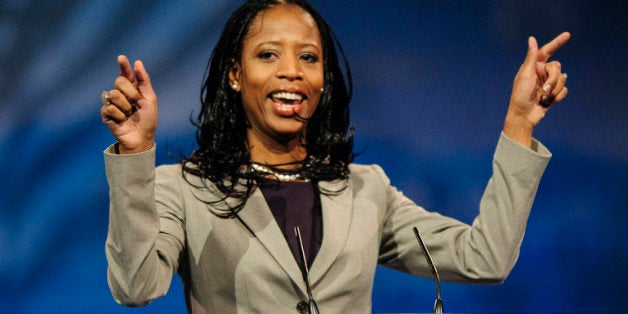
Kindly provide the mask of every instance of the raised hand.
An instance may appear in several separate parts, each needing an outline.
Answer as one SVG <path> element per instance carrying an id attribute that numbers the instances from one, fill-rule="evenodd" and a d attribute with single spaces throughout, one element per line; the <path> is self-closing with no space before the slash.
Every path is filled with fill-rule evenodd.
<path id="1" fill-rule="evenodd" d="M 108 92 L 108 102 L 101 107 L 101 118 L 118 141 L 118 147 L 121 154 L 137 153 L 148 150 L 153 146 L 158 117 L 157 102 L 157 97 L 154 91 L 148 74 L 141 61 L 135 61 L 133 69 L 127 57 L 120 55 L 117 60 L 120 70 L 120 75 L 115 79 L 114 89 Z"/>
<path id="2" fill-rule="evenodd" d="M 528 41 L 528 53 L 514 80 L 510 102 L 504 126 L 505 135 L 530 148 L 532 131 L 553 104 L 562 101 L 567 95 L 568 91 L 565 84 L 567 78 L 566 74 L 561 73 L 561 64 L 557 61 L 548 62 L 550 57 L 569 40 L 570 34 L 566 32 L 561 34 L 539 49 L 535 37 L 530 37 Z"/>

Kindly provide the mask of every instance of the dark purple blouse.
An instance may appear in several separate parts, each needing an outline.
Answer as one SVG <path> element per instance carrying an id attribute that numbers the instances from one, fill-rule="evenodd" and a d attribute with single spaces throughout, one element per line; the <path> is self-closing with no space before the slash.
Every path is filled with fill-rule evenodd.
<path id="1" fill-rule="evenodd" d="M 285 181 L 285 182 L 260 178 L 258 181 L 258 185 L 279 227 L 282 231 L 295 259 L 304 272 L 304 264 L 301 258 L 300 250 L 297 238 L 294 230 L 297 225 L 300 229 L 304 250 L 308 263 L 307 263 L 310 268 L 320 248 L 322 241 L 322 216 L 320 199 L 317 190 L 312 182 Z"/>

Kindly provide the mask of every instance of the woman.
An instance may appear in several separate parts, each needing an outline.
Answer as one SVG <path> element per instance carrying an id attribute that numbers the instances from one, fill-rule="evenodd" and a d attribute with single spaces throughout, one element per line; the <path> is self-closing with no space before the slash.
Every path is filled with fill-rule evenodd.
<path id="1" fill-rule="evenodd" d="M 106 249 L 109 285 L 116 301 L 128 305 L 143 305 L 167 293 L 173 274 L 178 273 L 183 280 L 188 311 L 195 313 L 285 313 L 307 311 L 308 304 L 324 313 L 369 313 L 374 274 L 377 263 L 413 274 L 430 276 L 429 268 L 418 251 L 412 228 L 418 226 L 443 279 L 452 281 L 498 283 L 504 280 L 515 263 L 536 188 L 551 154 L 530 135 L 551 105 L 565 98 L 567 91 L 559 62 L 547 62 L 548 58 L 570 38 L 566 32 L 538 50 L 536 41 L 530 37 L 528 54 L 514 81 L 509 108 L 493 162 L 493 175 L 481 200 L 480 213 L 471 226 L 420 208 L 395 189 L 378 166 L 352 165 L 352 139 L 348 121 L 348 104 L 351 96 L 350 77 L 346 88 L 335 48 L 338 44 L 321 16 L 306 1 L 248 1 L 231 16 L 211 57 L 202 94 L 203 107 L 198 120 L 198 149 L 179 165 L 154 167 L 154 136 L 157 124 L 157 98 L 144 65 L 137 60 L 132 68 L 125 56 L 117 58 L 121 73 L 110 92 L 103 93 L 102 118 L 118 141 L 105 151 L 106 170 L 111 192 L 111 209 Z"/>

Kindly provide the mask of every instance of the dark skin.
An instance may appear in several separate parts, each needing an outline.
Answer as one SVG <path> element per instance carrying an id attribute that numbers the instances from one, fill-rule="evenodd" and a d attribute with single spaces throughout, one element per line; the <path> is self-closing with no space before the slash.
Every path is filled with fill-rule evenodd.
<path id="1" fill-rule="evenodd" d="M 530 148 L 533 129 L 543 118 L 552 104 L 562 101 L 567 95 L 568 91 L 565 86 L 566 76 L 561 74 L 561 64 L 557 61 L 548 62 L 550 57 L 569 40 L 570 34 L 566 32 L 561 34 L 539 49 L 535 37 L 530 37 L 528 42 L 529 46 L 526 58 L 514 80 L 512 92 L 503 130 L 505 135 L 525 146 Z"/>
<path id="2" fill-rule="evenodd" d="M 550 57 L 569 40 L 571 34 L 564 32 L 539 49 L 535 37 L 530 37 L 528 41 L 528 53 L 514 80 L 510 101 L 504 124 L 503 131 L 506 136 L 526 147 L 530 148 L 533 130 L 543 118 L 552 105 L 563 100 L 569 92 L 565 86 L 566 76 L 561 73 L 561 64 L 557 61 L 549 61 Z M 108 127 L 117 140 L 119 152 L 124 155 L 146 151 L 154 145 L 158 116 L 157 97 L 153 89 L 149 75 L 141 61 L 135 61 L 133 67 L 125 56 L 120 55 L 117 59 L 121 74 L 114 81 L 114 88 L 110 94 L 110 105 L 104 105 L 101 109 L 102 120 Z M 306 153 L 302 145 L 295 145 L 301 132 L 291 130 L 292 140 L 286 141 L 286 134 L 272 133 L 268 132 L 250 139 L 256 144 L 251 155 L 254 160 L 266 163 L 292 162 L 302 159 Z M 309 72 L 305 71 L 307 77 L 299 78 L 304 80 L 314 77 Z M 272 118 L 267 122 L 276 124 L 277 118 Z M 224 78 L 233 83 L 235 76 Z M 272 10 L 277 10 L 290 5 L 281 5 Z M 299 59 L 295 59 L 294 64 L 299 64 Z M 301 58 L 300 54 L 294 53 L 293 55 Z M 323 74 L 316 72 L 315 77 Z M 289 14 L 293 7 L 284 14 Z M 304 19 L 304 23 L 311 22 Z M 254 114 L 247 111 L 247 115 Z M 287 127 L 291 126 L 282 122 Z"/>
<path id="3" fill-rule="evenodd" d="M 308 154 L 302 142 L 306 128 L 307 121 L 301 118 L 311 117 L 317 107 L 321 94 L 321 89 L 324 85 L 322 43 L 315 21 L 307 12 L 297 5 L 278 5 L 259 14 L 251 26 L 249 32 L 244 41 L 241 60 L 229 75 L 229 83 L 240 94 L 250 126 L 247 130 L 247 141 L 249 145 L 251 161 L 267 164 L 282 164 L 304 159 Z M 284 101 L 275 99 L 268 95 L 282 95 L 286 97 L 303 97 L 298 101 L 285 100 L 291 105 L 286 105 Z"/>
<path id="4" fill-rule="evenodd" d="M 158 114 L 157 97 L 154 91 L 148 74 L 141 61 L 135 61 L 133 69 L 127 57 L 120 55 L 118 59 L 120 74 L 114 82 L 114 88 L 110 94 L 110 105 L 106 105 L 101 108 L 102 121 L 106 124 L 118 141 L 118 149 L 121 154 L 139 153 L 150 149 L 154 144 L 155 133 L 157 126 Z"/>

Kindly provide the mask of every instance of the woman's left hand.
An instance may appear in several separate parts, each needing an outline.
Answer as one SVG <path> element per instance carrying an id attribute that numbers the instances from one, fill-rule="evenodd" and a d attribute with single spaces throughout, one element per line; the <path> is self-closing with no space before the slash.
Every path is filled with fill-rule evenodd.
<path id="1" fill-rule="evenodd" d="M 557 61 L 548 62 L 549 58 L 553 54 L 569 40 L 570 34 L 566 32 L 561 34 L 539 49 L 535 37 L 530 37 L 528 41 L 528 50 L 526 58 L 514 80 L 510 102 L 504 125 L 504 134 L 527 147 L 531 146 L 531 138 L 533 129 L 541 120 L 552 105 L 564 99 L 567 95 L 568 90 L 565 86 L 567 75 L 561 72 L 561 64 Z"/>

